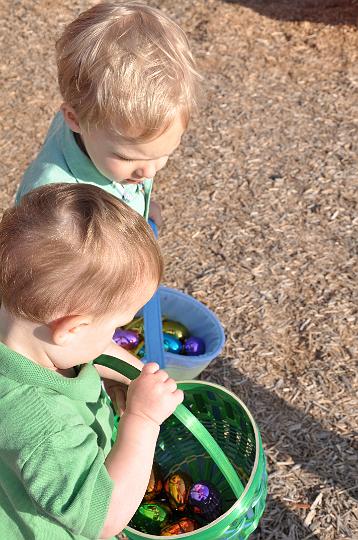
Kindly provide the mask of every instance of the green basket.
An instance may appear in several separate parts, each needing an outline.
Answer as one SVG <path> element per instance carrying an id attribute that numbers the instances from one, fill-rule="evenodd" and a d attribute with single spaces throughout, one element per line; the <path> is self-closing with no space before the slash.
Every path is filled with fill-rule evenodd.
<path id="1" fill-rule="evenodd" d="M 252 416 L 247 408 L 235 394 L 216 384 L 200 381 L 184 381 L 177 384 L 184 392 L 184 403 L 178 406 L 174 414 L 162 424 L 156 448 L 155 458 L 167 475 L 179 469 L 188 473 L 195 481 L 204 480 L 210 481 L 221 493 L 223 504 L 223 514 L 213 522 L 192 532 L 173 536 L 173 538 L 200 540 L 246 540 L 256 528 L 264 510 L 267 491 L 266 463 L 260 433 Z M 139 371 L 131 365 L 104 354 L 96 362 L 114 369 L 131 379 L 138 377 Z M 146 539 L 151 540 L 159 540 L 164 537 L 143 533 L 128 526 L 124 531 L 130 540 Z"/>

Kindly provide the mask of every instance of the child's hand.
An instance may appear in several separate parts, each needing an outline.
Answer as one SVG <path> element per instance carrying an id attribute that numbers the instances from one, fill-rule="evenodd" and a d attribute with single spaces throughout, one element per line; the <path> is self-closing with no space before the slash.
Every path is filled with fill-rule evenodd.
<path id="1" fill-rule="evenodd" d="M 150 203 L 149 214 L 149 218 L 150 218 L 154 221 L 159 229 L 162 225 L 163 221 L 161 213 L 161 206 L 157 203 L 155 201 L 151 201 Z"/>
<path id="2" fill-rule="evenodd" d="M 126 408 L 126 415 L 133 414 L 149 420 L 159 425 L 174 412 L 177 406 L 183 401 L 184 395 L 182 390 L 178 389 L 175 380 L 171 378 L 164 370 L 160 370 L 158 364 L 154 363 L 149 363 L 144 366 L 139 377 L 132 382 L 129 387 Z"/>

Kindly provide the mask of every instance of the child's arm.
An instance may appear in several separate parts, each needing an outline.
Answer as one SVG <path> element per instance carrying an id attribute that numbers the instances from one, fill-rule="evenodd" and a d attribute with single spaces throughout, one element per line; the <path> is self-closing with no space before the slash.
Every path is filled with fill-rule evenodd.
<path id="1" fill-rule="evenodd" d="M 125 361 L 130 364 L 136 367 L 140 370 L 142 370 L 144 364 L 132 354 L 128 351 L 117 345 L 113 342 L 104 352 L 104 354 L 108 354 L 115 357 Z M 94 363 L 94 366 L 98 372 L 102 379 L 109 379 L 129 385 L 129 379 L 112 369 Z"/>
<path id="2" fill-rule="evenodd" d="M 152 200 L 151 200 L 149 209 L 149 213 L 148 217 L 154 221 L 158 228 L 162 227 L 163 221 L 163 220 L 161 212 L 161 206 L 156 202 Z"/>
<path id="3" fill-rule="evenodd" d="M 128 524 L 142 500 L 148 484 L 160 425 L 175 409 L 183 399 L 183 392 L 177 389 L 175 381 L 169 377 L 165 371 L 159 369 L 158 365 L 152 363 L 144 366 L 141 375 L 131 383 L 128 391 L 127 408 L 120 421 L 117 439 L 106 460 L 105 465 L 110 476 L 114 482 L 114 486 L 107 516 L 101 534 L 101 538 L 108 538 L 117 534 Z"/>

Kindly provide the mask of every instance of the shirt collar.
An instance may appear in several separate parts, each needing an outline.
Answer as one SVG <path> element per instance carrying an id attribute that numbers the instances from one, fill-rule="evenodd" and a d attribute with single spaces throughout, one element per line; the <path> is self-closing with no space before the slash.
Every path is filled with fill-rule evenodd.
<path id="1" fill-rule="evenodd" d="M 141 188 L 141 184 L 135 184 L 123 185 L 109 179 L 100 172 L 95 166 L 89 157 L 84 153 L 76 142 L 74 134 L 67 125 L 62 116 L 62 135 L 61 139 L 62 151 L 69 170 L 76 180 L 78 182 L 89 183 L 97 185 L 101 187 L 108 187 L 108 185 L 112 184 L 117 187 L 120 198 L 125 198 L 126 194 L 129 193 L 134 194 Z"/>
<path id="2" fill-rule="evenodd" d="M 101 391 L 101 381 L 98 372 L 92 364 L 87 364 L 83 366 L 76 377 L 72 378 L 65 377 L 55 371 L 36 364 L 24 356 L 12 350 L 2 343 L 0 343 L 0 373 L 8 378 L 23 384 L 34 386 L 47 388 L 64 395 L 76 401 L 93 402 L 97 402 Z"/>

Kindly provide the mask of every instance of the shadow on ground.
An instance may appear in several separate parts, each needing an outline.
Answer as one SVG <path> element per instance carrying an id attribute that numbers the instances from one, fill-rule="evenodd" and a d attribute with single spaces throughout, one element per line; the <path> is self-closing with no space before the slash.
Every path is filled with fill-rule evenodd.
<path id="1" fill-rule="evenodd" d="M 230 365 L 230 359 L 217 359 L 212 365 L 205 379 L 222 384 L 223 363 L 225 372 L 225 386 L 229 388 L 247 404 L 260 428 L 263 440 L 270 447 L 274 446 L 277 452 L 277 460 L 286 461 L 288 454 L 292 459 L 295 465 L 317 476 L 329 486 L 336 486 L 349 492 L 351 496 L 358 500 L 356 469 L 358 458 L 357 449 L 355 445 L 354 434 L 350 437 L 345 437 L 325 428 L 313 417 L 297 409 L 275 394 L 274 390 L 269 390 L 255 383 L 239 370 Z M 215 365 L 218 360 L 221 364 L 221 382 L 215 380 Z"/>
<path id="2" fill-rule="evenodd" d="M 322 424 L 310 415 L 292 406 L 276 394 L 274 390 L 269 390 L 254 382 L 238 369 L 233 367 L 231 358 L 217 358 L 203 374 L 201 378 L 223 385 L 239 396 L 250 409 L 260 429 L 265 446 L 274 451 L 276 462 L 287 462 L 288 455 L 292 462 L 287 468 L 287 472 L 295 470 L 295 474 L 309 503 L 312 503 L 323 487 L 337 487 L 342 490 L 348 492 L 350 496 L 358 500 L 356 469 L 358 455 L 353 434 L 349 436 L 343 436 L 322 426 Z M 279 539 L 277 532 L 283 535 L 279 538 L 300 539 L 319 539 L 302 521 L 299 516 L 284 503 L 269 494 L 265 513 L 259 527 L 253 538 L 257 540 Z M 305 471 L 318 477 L 315 485 L 307 486 L 301 472 Z M 220 362 L 220 370 L 215 370 L 215 364 Z M 275 462 L 271 462 L 271 468 L 275 471 Z"/>
<path id="3" fill-rule="evenodd" d="M 250 537 L 250 540 L 307 540 L 321 540 L 320 536 L 317 536 L 310 528 L 306 527 L 300 519 L 298 515 L 293 512 L 269 494 L 267 497 L 265 511 L 257 529 Z"/>
<path id="4" fill-rule="evenodd" d="M 221 0 L 227 3 L 236 4 L 249 8 L 265 16 L 275 19 L 286 21 L 305 21 L 320 22 L 329 25 L 345 24 L 347 25 L 358 26 L 358 0 Z"/>

